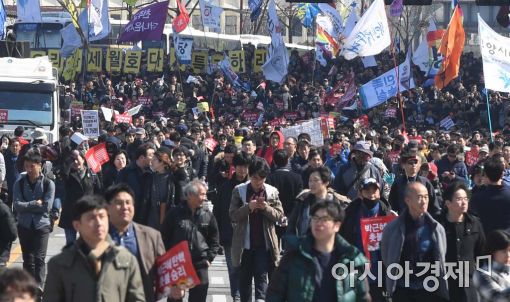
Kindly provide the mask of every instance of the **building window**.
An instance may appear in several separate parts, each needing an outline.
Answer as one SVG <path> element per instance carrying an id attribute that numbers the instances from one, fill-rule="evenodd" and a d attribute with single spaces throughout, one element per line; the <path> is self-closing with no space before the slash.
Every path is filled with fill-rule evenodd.
<path id="1" fill-rule="evenodd" d="M 192 26 L 194 29 L 201 30 L 202 28 L 201 20 L 201 16 L 199 15 L 192 15 Z"/>
<path id="2" fill-rule="evenodd" d="M 238 33 L 237 26 L 237 16 L 225 16 L 225 34 L 236 34 Z"/>

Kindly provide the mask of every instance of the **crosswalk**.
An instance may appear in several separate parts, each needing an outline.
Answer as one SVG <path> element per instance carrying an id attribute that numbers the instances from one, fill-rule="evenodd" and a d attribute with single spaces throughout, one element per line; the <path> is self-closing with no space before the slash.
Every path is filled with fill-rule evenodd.
<path id="1" fill-rule="evenodd" d="M 209 280 L 210 284 L 209 286 L 207 302 L 232 302 L 232 299 L 230 295 L 230 291 L 228 273 L 225 257 L 222 255 L 218 255 L 212 264 L 209 270 Z M 65 235 L 63 229 L 56 227 L 50 235 L 46 262 L 48 262 L 51 258 L 59 253 L 65 244 Z M 8 264 L 9 267 L 22 267 L 23 260 L 22 262 L 21 248 L 18 240 L 13 243 L 10 258 Z M 187 302 L 187 297 L 183 300 Z"/>

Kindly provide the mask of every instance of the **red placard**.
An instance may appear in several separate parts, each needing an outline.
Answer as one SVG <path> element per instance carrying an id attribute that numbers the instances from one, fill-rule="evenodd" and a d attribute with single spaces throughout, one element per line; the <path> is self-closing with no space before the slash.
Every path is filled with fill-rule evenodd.
<path id="1" fill-rule="evenodd" d="M 284 112 L 283 116 L 284 116 L 285 119 L 289 120 L 293 120 L 293 121 L 297 119 L 298 117 L 298 113 L 296 112 Z"/>
<path id="2" fill-rule="evenodd" d="M 75 101 L 71 103 L 70 107 L 71 111 L 71 115 L 72 117 L 76 116 L 80 116 L 81 114 L 81 110 L 85 109 L 83 103 L 78 101 Z"/>
<path id="3" fill-rule="evenodd" d="M 138 99 L 138 103 L 144 106 L 152 106 L 152 102 L 151 97 L 147 96 L 140 96 Z"/>
<path id="4" fill-rule="evenodd" d="M 255 112 L 244 111 L 242 115 L 242 119 L 248 122 L 253 123 L 257 121 L 259 117 L 259 113 Z"/>
<path id="5" fill-rule="evenodd" d="M 212 138 L 206 138 L 204 141 L 204 146 L 205 144 L 206 148 L 212 152 L 214 150 L 218 143 Z"/>
<path id="6" fill-rule="evenodd" d="M 274 127 L 277 126 L 286 126 L 286 122 L 285 118 L 281 117 L 282 118 L 276 118 L 270 121 L 269 124 Z"/>
<path id="7" fill-rule="evenodd" d="M 122 114 L 116 114 L 115 117 L 115 122 L 118 123 L 126 123 L 131 124 L 132 122 L 132 117 L 127 113 L 129 112 L 126 112 Z"/>
<path id="8" fill-rule="evenodd" d="M 8 119 L 8 110 L 4 109 L 0 109 L 0 124 L 3 123 L 7 123 Z"/>
<path id="9" fill-rule="evenodd" d="M 362 115 L 358 118 L 353 120 L 355 125 L 353 126 L 356 128 L 357 128 L 356 125 L 358 125 L 358 127 L 364 128 L 368 128 L 370 125 L 368 117 L 365 113 L 364 115 Z"/>
<path id="10" fill-rule="evenodd" d="M 370 262 L 370 252 L 380 250 L 380 242 L 383 234 L 383 230 L 387 224 L 396 218 L 396 216 L 391 215 L 389 216 L 380 216 L 368 218 L 364 218 L 360 219 L 361 233 L 362 242 L 364 250 L 365 255 Z"/>
<path id="11" fill-rule="evenodd" d="M 157 292 L 158 300 L 168 296 L 172 286 L 177 286 L 187 288 L 191 288 L 201 283 L 197 276 L 194 268 L 192 262 L 187 241 L 183 241 L 170 249 L 163 255 L 157 258 L 156 262 L 157 266 Z"/>
<path id="12" fill-rule="evenodd" d="M 109 161 L 109 157 L 105 146 L 105 143 L 101 143 L 89 149 L 85 155 L 85 158 L 90 169 L 95 173 L 99 172 L 101 169 L 101 165 Z"/>

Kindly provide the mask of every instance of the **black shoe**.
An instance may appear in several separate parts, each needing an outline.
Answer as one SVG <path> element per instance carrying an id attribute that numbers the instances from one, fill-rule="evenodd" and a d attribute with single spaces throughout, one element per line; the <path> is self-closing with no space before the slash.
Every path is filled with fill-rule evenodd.
<path id="1" fill-rule="evenodd" d="M 220 246 L 218 251 L 218 255 L 224 255 L 224 252 L 223 247 Z"/>

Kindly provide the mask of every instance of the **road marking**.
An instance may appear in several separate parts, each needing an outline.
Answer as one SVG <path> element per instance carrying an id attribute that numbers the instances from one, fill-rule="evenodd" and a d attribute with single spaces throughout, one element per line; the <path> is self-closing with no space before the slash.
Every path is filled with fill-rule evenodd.
<path id="1" fill-rule="evenodd" d="M 224 295 L 212 295 L 212 302 L 226 302 L 227 300 L 226 296 Z"/>
<path id="2" fill-rule="evenodd" d="M 221 285 L 225 284 L 224 282 L 224 278 L 222 277 L 211 277 L 210 279 L 210 283 L 213 284 L 217 285 Z"/>
<path id="3" fill-rule="evenodd" d="M 65 233 L 59 233 L 54 235 L 52 236 L 54 237 L 65 237 Z"/>
<path id="4" fill-rule="evenodd" d="M 14 249 L 11 250 L 11 253 L 9 259 L 7 263 L 7 267 L 8 267 L 13 263 L 20 257 L 22 253 L 20 244 L 17 244 Z"/>

